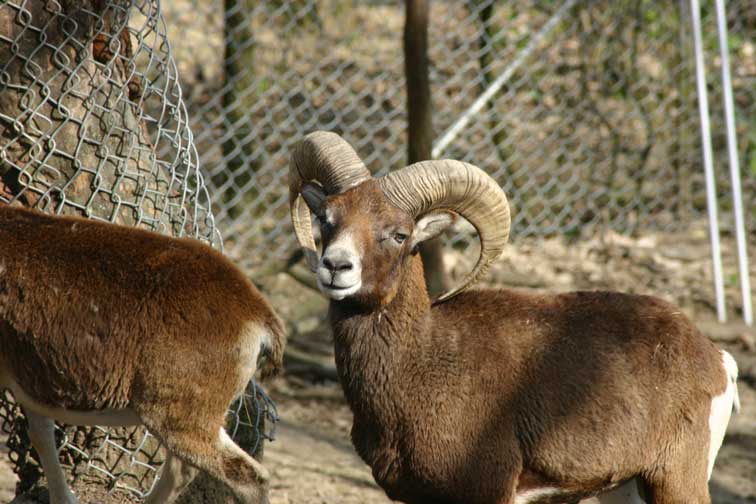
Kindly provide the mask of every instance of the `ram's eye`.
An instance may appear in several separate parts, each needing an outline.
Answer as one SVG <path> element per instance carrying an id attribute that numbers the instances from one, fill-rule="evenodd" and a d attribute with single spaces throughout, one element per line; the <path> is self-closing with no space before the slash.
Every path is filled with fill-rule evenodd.
<path id="1" fill-rule="evenodd" d="M 397 232 L 398 233 L 394 233 L 393 238 L 398 244 L 403 244 L 404 242 L 408 237 L 407 235 L 403 233 Z"/>

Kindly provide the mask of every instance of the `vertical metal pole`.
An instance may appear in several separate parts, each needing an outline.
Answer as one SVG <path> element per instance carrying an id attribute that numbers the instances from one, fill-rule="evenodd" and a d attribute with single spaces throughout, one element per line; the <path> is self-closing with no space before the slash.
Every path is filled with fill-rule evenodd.
<path id="1" fill-rule="evenodd" d="M 721 63 L 723 94 L 726 120 L 727 140 L 733 199 L 733 204 L 741 290 L 743 305 L 743 317 L 746 324 L 752 327 L 753 321 L 752 304 L 746 240 L 741 187 L 741 180 L 739 163 L 733 98 L 729 59 L 726 12 L 723 0 L 716 0 L 716 6 Z"/>
<path id="2" fill-rule="evenodd" d="M 726 314 L 722 270 L 715 180 L 713 170 L 713 161 L 710 122 L 703 50 L 700 11 L 700 5 L 698 0 L 690 0 L 692 15 L 692 21 L 696 67 L 696 75 L 701 128 L 702 145 L 707 195 L 707 201 L 713 264 L 714 282 L 718 319 L 722 322 L 726 321 Z"/>

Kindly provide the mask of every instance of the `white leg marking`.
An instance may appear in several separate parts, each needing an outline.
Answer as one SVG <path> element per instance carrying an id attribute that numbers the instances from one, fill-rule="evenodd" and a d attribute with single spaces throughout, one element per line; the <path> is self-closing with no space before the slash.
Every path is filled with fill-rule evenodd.
<path id="1" fill-rule="evenodd" d="M 219 434 L 218 447 L 222 455 L 222 458 L 235 464 L 247 464 L 254 470 L 253 480 L 247 480 L 246 469 L 241 472 L 242 481 L 234 481 L 228 478 L 229 474 L 223 474 L 226 468 L 221 468 L 222 473 L 218 475 L 231 487 L 241 502 L 263 504 L 270 504 L 267 496 L 268 492 L 269 473 L 259 462 L 254 459 L 233 442 L 224 429 L 222 427 Z M 238 460 L 242 458 L 245 462 Z"/>
<path id="2" fill-rule="evenodd" d="M 541 488 L 538 488 L 527 490 L 515 496 L 515 504 L 525 504 L 537 502 L 543 498 L 555 496 L 562 494 L 563 490 L 556 487 L 545 487 Z"/>
<path id="3" fill-rule="evenodd" d="M 29 425 L 28 433 L 33 446 L 40 458 L 47 481 L 50 498 L 50 504 L 78 504 L 78 501 L 69 488 L 64 474 L 59 462 L 57 449 L 55 445 L 54 432 L 54 423 L 50 419 L 30 411 L 24 411 Z"/>
<path id="4" fill-rule="evenodd" d="M 635 478 L 615 488 L 590 499 L 581 501 L 581 504 L 647 504 L 640 495 L 638 488 L 638 480 Z"/>
<path id="5" fill-rule="evenodd" d="M 141 421 L 134 411 L 127 409 L 109 409 L 89 411 L 65 409 L 46 405 L 27 394 L 15 381 L 8 379 L 2 379 L 2 385 L 10 390 L 18 403 L 23 406 L 25 412 L 34 412 L 39 416 L 50 418 L 65 424 L 74 425 L 125 426 L 132 426 L 141 425 Z"/>
<path id="6" fill-rule="evenodd" d="M 712 473 L 716 457 L 725 435 L 726 429 L 730 419 L 733 408 L 737 412 L 740 407 L 739 398 L 737 388 L 737 378 L 738 372 L 737 365 L 733 357 L 727 351 L 721 351 L 722 355 L 722 364 L 727 377 L 727 384 L 724 392 L 712 399 L 709 421 L 710 433 L 708 476 L 710 479 Z"/>
<path id="7" fill-rule="evenodd" d="M 219 443 L 220 450 L 227 453 L 231 453 L 246 459 L 254 468 L 257 475 L 261 482 L 266 483 L 269 481 L 269 473 L 267 469 L 238 446 L 230 437 L 227 433 L 224 428 L 220 428 Z"/>
<path id="8" fill-rule="evenodd" d="M 177 458 L 170 452 L 161 470 L 159 479 L 156 485 L 145 500 L 145 504 L 169 504 L 174 501 L 194 478 L 198 471 L 196 469 Z"/>

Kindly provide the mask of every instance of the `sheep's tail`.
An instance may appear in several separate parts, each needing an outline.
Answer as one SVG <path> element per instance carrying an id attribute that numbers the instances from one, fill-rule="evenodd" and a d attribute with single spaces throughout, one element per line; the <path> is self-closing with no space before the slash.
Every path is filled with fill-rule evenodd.
<path id="1" fill-rule="evenodd" d="M 729 422 L 733 411 L 737 413 L 740 408 L 740 402 L 737 387 L 737 380 L 738 370 L 736 362 L 732 356 L 724 350 L 720 350 L 722 357 L 722 363 L 726 377 L 726 381 L 725 390 L 719 395 L 712 398 L 709 420 L 710 436 L 708 470 L 708 477 L 711 478 L 715 460 L 724 439 Z"/>
<path id="2" fill-rule="evenodd" d="M 741 405 L 737 386 L 738 372 L 737 364 L 732 355 L 725 351 L 722 351 L 723 357 L 723 363 L 726 371 L 728 382 L 728 388 L 733 387 L 733 397 L 732 408 L 737 413 L 740 411 Z"/>
<path id="3" fill-rule="evenodd" d="M 279 317 L 272 313 L 266 320 L 265 325 L 268 331 L 268 336 L 267 341 L 263 341 L 263 346 L 261 350 L 261 354 L 262 361 L 259 368 L 261 380 L 281 374 L 283 370 L 283 356 L 287 338 L 285 326 Z"/>

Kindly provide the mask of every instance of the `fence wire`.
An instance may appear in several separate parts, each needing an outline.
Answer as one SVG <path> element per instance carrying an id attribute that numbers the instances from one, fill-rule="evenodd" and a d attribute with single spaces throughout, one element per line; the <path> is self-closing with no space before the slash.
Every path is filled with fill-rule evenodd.
<path id="1" fill-rule="evenodd" d="M 407 139 L 402 42 L 404 11 L 401 2 L 332 0 L 172 0 L 161 5 L 158 0 L 0 0 L 0 199 L 60 213 L 82 213 L 94 218 L 141 226 L 176 235 L 190 235 L 221 247 L 220 227 L 225 249 L 234 259 L 255 270 L 278 262 L 294 249 L 287 208 L 286 172 L 290 145 L 314 128 L 336 130 L 349 140 L 376 174 L 404 166 Z M 534 39 L 567 2 L 556 0 L 442 0 L 431 2 L 429 42 L 435 131 L 439 138 L 499 76 L 508 74 L 503 86 L 440 154 L 478 164 L 500 182 L 511 199 L 515 237 L 581 233 L 598 225 L 622 231 L 681 228 L 706 214 L 688 3 L 630 0 L 575 2 L 539 40 Z M 728 11 L 734 87 L 747 228 L 756 231 L 756 4 L 748 0 L 729 0 Z M 138 436 L 99 430 L 75 432 L 60 433 L 63 446 L 88 446 L 80 452 L 71 449 L 70 466 L 101 467 L 114 484 L 142 496 L 153 483 L 157 457 Z M 702 2 L 718 182 L 724 217 L 729 216 L 729 186 L 713 2 Z M 97 466 L 103 450 L 122 451 L 129 464 Z M 463 229 L 449 239 L 460 249 L 474 246 L 472 235 Z M 13 405 L 5 402 L 6 420 Z M 19 431 L 5 422 L 4 431 Z"/>
<path id="2" fill-rule="evenodd" d="M 575 2 L 539 42 L 531 44 L 536 35 L 568 1 L 447 0 L 430 2 L 429 40 L 435 133 L 438 139 L 500 75 L 511 72 L 504 85 L 440 155 L 465 160 L 481 166 L 503 185 L 512 202 L 514 237 L 581 233 L 598 225 L 629 233 L 641 229 L 679 229 L 705 216 L 705 188 L 702 168 L 689 3 L 634 0 Z M 287 216 L 286 167 L 290 145 L 313 128 L 337 130 L 351 142 L 373 171 L 379 173 L 405 165 L 406 123 L 402 37 L 404 10 L 402 2 L 329 0 L 314 1 L 188 0 L 171 2 L 166 11 L 169 30 L 176 30 L 175 55 L 182 74 L 199 152 L 229 253 L 252 268 L 275 263 L 294 249 Z M 744 193 L 748 229 L 756 231 L 756 54 L 756 3 L 746 0 L 727 2 Z M 731 216 L 714 2 L 702 2 L 719 190 L 725 220 Z M 450 239 L 461 250 L 474 244 L 473 233 L 461 232 Z"/>
<path id="3" fill-rule="evenodd" d="M 222 249 L 222 240 L 211 211 L 211 202 L 199 161 L 158 0 L 51 0 L 45 1 L 1 0 L 0 9 L 0 204 L 20 204 L 55 213 L 75 214 L 101 220 L 142 227 L 176 236 L 190 236 Z M 60 427 L 56 432 L 62 461 L 76 480 L 89 478 L 111 490 L 123 490 L 131 496 L 142 497 L 152 489 L 163 456 L 158 441 L 144 430 Z M 0 417 L 15 471 L 22 477 L 18 491 L 29 489 L 41 475 L 38 462 L 32 457 L 21 411 L 6 392 L 0 400 Z M 231 434 L 254 436 L 256 446 L 262 440 L 265 420 L 276 423 L 275 405 L 254 384 L 228 413 Z"/>

